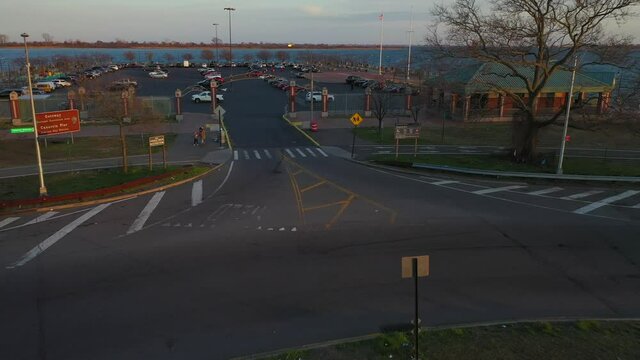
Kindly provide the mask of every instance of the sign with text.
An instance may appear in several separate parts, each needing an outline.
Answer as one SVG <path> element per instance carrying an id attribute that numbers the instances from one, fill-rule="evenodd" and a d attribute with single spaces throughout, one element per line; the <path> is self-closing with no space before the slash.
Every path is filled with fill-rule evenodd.
<path id="1" fill-rule="evenodd" d="M 163 135 L 159 136 L 150 136 L 149 139 L 149 146 L 152 147 L 157 146 L 161 146 L 165 145 L 165 139 Z"/>
<path id="2" fill-rule="evenodd" d="M 38 113 L 36 114 L 37 124 L 37 130 L 39 135 L 51 135 L 68 133 L 80 131 L 80 118 L 78 109 L 68 110 L 50 112 Z"/>
<path id="3" fill-rule="evenodd" d="M 396 125 L 395 130 L 395 139 L 418 139 L 420 135 L 420 124 L 404 124 L 402 125 Z"/>

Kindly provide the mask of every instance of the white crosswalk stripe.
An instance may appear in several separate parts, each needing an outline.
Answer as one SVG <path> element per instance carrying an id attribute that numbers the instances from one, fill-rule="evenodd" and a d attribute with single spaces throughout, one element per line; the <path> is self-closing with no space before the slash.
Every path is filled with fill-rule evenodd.
<path id="1" fill-rule="evenodd" d="M 563 190 L 563 188 L 559 187 L 550 187 L 552 188 L 548 188 L 535 191 L 526 193 L 526 194 L 531 195 L 543 195 L 559 191 Z"/>
<path id="2" fill-rule="evenodd" d="M 317 156 L 311 149 L 307 147 L 306 149 L 308 153 L 314 157 L 318 157 Z"/>
<path id="3" fill-rule="evenodd" d="M 234 150 L 234 160 L 238 160 L 239 159 L 238 152 L 237 150 Z"/>
<path id="4" fill-rule="evenodd" d="M 304 152 L 299 149 L 300 148 L 295 148 L 296 151 L 304 158 L 306 158 L 307 157 Z"/>
<path id="5" fill-rule="evenodd" d="M 256 158 L 256 159 L 260 160 L 261 158 L 261 157 L 260 153 L 256 150 L 253 151 Z"/>
<path id="6" fill-rule="evenodd" d="M 154 195 L 149 201 L 140 213 L 128 230 L 126 234 L 130 234 L 141 230 L 146 222 L 161 200 L 165 193 L 165 191 L 161 191 L 154 194 Z"/>
<path id="7" fill-rule="evenodd" d="M 436 185 L 444 185 L 456 183 L 459 183 L 459 181 L 449 180 L 443 180 L 441 181 L 434 182 L 431 184 Z"/>
<path id="8" fill-rule="evenodd" d="M 25 225 L 30 225 L 38 223 L 46 220 L 59 213 L 55 211 L 50 211 L 46 213 L 39 216 L 24 224 Z"/>
<path id="9" fill-rule="evenodd" d="M 575 213 L 580 214 L 586 214 L 601 207 L 606 205 L 635 195 L 640 193 L 640 191 L 628 190 L 624 192 L 617 195 L 606 198 L 595 202 L 580 208 L 574 211 Z"/>
<path id="10" fill-rule="evenodd" d="M 20 217 L 10 217 L 6 218 L 1 221 L 0 222 L 0 228 L 4 227 L 20 219 Z"/>
<path id="11" fill-rule="evenodd" d="M 328 153 L 327 155 L 322 149 L 318 148 L 316 150 L 325 157 L 328 157 Z"/>
<path id="12" fill-rule="evenodd" d="M 632 208 L 636 208 L 640 209 L 640 203 L 639 203 L 636 205 L 632 206 Z"/>
<path id="13" fill-rule="evenodd" d="M 244 158 L 247 160 L 251 159 L 250 158 L 249 154 L 247 150 L 243 150 Z"/>
<path id="14" fill-rule="evenodd" d="M 561 199 L 566 200 L 574 200 L 584 198 L 589 196 L 598 194 L 603 192 L 604 191 L 596 190 L 590 190 L 592 191 L 588 191 L 571 195 L 563 197 L 561 197 Z"/>
<path id="15" fill-rule="evenodd" d="M 270 152 L 268 151 L 270 150 L 265 149 L 263 150 L 265 155 L 266 155 L 268 159 L 272 159 L 272 156 Z"/>
<path id="16" fill-rule="evenodd" d="M 287 149 L 284 150 L 288 153 L 287 154 L 292 158 L 295 158 L 295 156 L 291 151 L 291 150 L 287 148 Z"/>
<path id="17" fill-rule="evenodd" d="M 472 192 L 473 193 L 479 195 L 489 194 L 499 192 L 512 190 L 525 187 L 527 186 L 515 185 L 510 185 L 512 186 L 507 186 L 495 188 L 491 188 L 479 190 Z"/>
<path id="18" fill-rule="evenodd" d="M 321 158 L 323 157 L 328 158 L 329 156 L 326 152 L 319 148 L 315 147 L 291 147 L 293 148 L 271 149 L 239 149 L 233 151 L 233 159 L 237 161 L 240 157 L 243 160 L 270 160 L 279 158 L 284 152 L 291 158 Z"/>

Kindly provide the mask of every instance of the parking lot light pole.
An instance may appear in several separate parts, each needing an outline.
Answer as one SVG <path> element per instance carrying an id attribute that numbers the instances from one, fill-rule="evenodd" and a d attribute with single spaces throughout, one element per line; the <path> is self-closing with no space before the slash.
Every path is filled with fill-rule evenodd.
<path id="1" fill-rule="evenodd" d="M 236 10 L 235 8 L 229 7 L 225 7 L 224 10 L 228 11 L 228 15 L 229 21 L 228 20 L 229 26 L 229 63 L 231 63 L 233 58 L 232 55 L 231 28 L 231 12 Z"/>
<path id="2" fill-rule="evenodd" d="M 563 162 L 566 145 L 566 140 L 568 128 L 573 91 L 574 87 L 575 79 L 577 64 L 577 54 L 574 59 L 571 81 L 569 93 L 567 97 L 567 103 L 565 120 L 564 125 L 558 164 L 557 165 L 556 174 L 560 175 L 563 174 Z"/>
<path id="3" fill-rule="evenodd" d="M 215 40 L 216 58 L 216 64 L 219 64 L 219 55 L 218 36 L 218 23 L 214 23 L 212 24 L 215 28 Z"/>
<path id="4" fill-rule="evenodd" d="M 31 67 L 29 58 L 29 54 L 27 44 L 27 37 L 30 36 L 26 33 L 22 33 L 21 36 L 23 38 L 25 50 L 25 56 L 27 72 L 29 91 L 30 103 L 33 120 L 34 131 L 34 135 L 36 150 L 37 161 L 38 165 L 39 177 L 40 186 L 39 191 L 40 196 L 47 196 L 47 189 L 44 182 L 43 169 L 39 144 L 38 139 L 38 129 L 35 108 L 31 75 L 30 68 Z"/>

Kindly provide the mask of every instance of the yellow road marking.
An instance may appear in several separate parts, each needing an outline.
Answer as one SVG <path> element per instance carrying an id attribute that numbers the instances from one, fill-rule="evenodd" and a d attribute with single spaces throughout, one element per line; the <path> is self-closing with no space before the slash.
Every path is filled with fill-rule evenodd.
<path id="1" fill-rule="evenodd" d="M 325 181 L 321 181 L 317 183 L 306 187 L 302 189 L 300 189 L 301 194 L 302 193 L 307 191 L 325 184 L 327 182 Z"/>
<path id="2" fill-rule="evenodd" d="M 324 208 L 331 207 L 337 205 L 343 205 L 348 202 L 348 198 L 347 200 L 343 200 L 331 203 L 324 204 L 320 205 L 303 208 L 303 211 L 307 212 Z"/>
<path id="3" fill-rule="evenodd" d="M 290 125 L 297 130 L 314 144 L 319 147 L 321 146 L 319 143 L 304 131 L 297 126 L 293 125 L 291 121 L 288 119 L 286 115 L 283 115 L 282 118 Z"/>
<path id="4" fill-rule="evenodd" d="M 345 202 L 344 204 L 339 210 L 336 214 L 325 226 L 326 229 L 330 229 L 333 225 L 336 222 L 346 209 L 348 207 L 349 207 L 352 202 L 355 198 L 356 197 L 355 195 L 351 195 Z"/>
<path id="5" fill-rule="evenodd" d="M 305 224 L 305 220 L 304 213 L 301 196 L 297 182 L 295 179 L 295 177 L 291 172 L 288 166 L 285 166 L 285 168 L 289 174 L 289 176 L 292 187 L 296 201 L 296 205 L 298 210 L 299 217 L 302 224 Z"/>

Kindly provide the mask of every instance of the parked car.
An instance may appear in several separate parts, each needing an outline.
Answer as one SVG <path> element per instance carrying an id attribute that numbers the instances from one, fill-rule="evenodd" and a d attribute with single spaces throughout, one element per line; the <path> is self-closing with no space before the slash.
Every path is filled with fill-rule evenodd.
<path id="1" fill-rule="evenodd" d="M 318 102 L 322 101 L 322 92 L 320 91 L 314 91 L 312 92 L 308 92 L 305 97 L 305 101 L 309 102 L 313 101 L 314 102 Z M 334 95 L 330 94 L 328 94 L 327 99 L 328 97 L 328 101 L 334 101 Z"/>
<path id="2" fill-rule="evenodd" d="M 347 84 L 351 84 L 358 80 L 362 80 L 363 78 L 359 76 L 354 75 L 350 75 L 346 77 L 345 81 Z"/>
<path id="3" fill-rule="evenodd" d="M 67 81 L 63 79 L 58 78 L 51 81 L 59 88 L 64 87 L 68 87 L 72 85 L 71 82 Z"/>
<path id="4" fill-rule="evenodd" d="M 43 95 L 47 94 L 42 90 L 37 88 L 32 88 L 33 95 Z M 22 87 L 20 96 L 21 95 L 29 95 L 29 89 L 26 85 L 25 87 Z"/>
<path id="5" fill-rule="evenodd" d="M 37 88 L 47 93 L 53 92 L 56 88 L 56 86 L 54 82 L 48 81 L 44 81 L 40 82 L 37 82 L 33 85 Z"/>
<path id="6" fill-rule="evenodd" d="M 197 103 L 204 102 L 210 102 L 212 101 L 211 96 L 211 91 L 204 91 L 198 94 L 193 94 L 191 98 L 193 102 Z M 224 98 L 222 94 L 216 94 L 216 98 L 218 102 L 223 102 Z"/>
<path id="7" fill-rule="evenodd" d="M 168 74 L 165 72 L 158 70 L 150 72 L 149 71 L 149 76 L 152 78 L 159 79 L 168 78 Z"/>
<path id="8" fill-rule="evenodd" d="M 22 89 L 18 89 L 8 88 L 9 89 L 4 89 L 0 91 L 0 98 L 9 98 L 11 92 L 16 92 L 19 96 L 22 95 L 23 91 Z"/>

